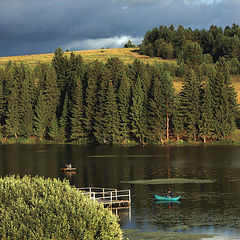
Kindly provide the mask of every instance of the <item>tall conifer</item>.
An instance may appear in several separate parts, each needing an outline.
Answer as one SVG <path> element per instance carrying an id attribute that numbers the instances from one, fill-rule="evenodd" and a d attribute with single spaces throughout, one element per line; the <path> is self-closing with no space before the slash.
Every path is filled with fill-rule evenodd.
<path id="1" fill-rule="evenodd" d="M 213 104 L 215 104 L 212 99 L 211 91 L 210 90 L 209 83 L 207 82 L 201 92 L 200 96 L 201 102 L 201 106 L 200 108 L 201 112 L 199 124 L 199 135 L 202 139 L 204 143 L 209 139 L 211 139 L 213 136 L 213 125 L 214 121 L 212 108 Z"/>
<path id="2" fill-rule="evenodd" d="M 145 144 L 146 136 L 146 123 L 144 113 L 144 91 L 142 90 L 142 86 L 140 77 L 138 77 L 136 82 L 134 86 L 133 87 L 132 100 L 132 104 L 130 109 L 131 121 L 131 131 L 133 135 L 140 143 Z"/>
<path id="3" fill-rule="evenodd" d="M 73 98 L 73 104 L 71 112 L 71 139 L 75 140 L 79 140 L 83 138 L 85 135 L 83 124 L 84 124 L 84 111 L 82 91 L 82 86 L 81 79 L 76 76 L 75 75 L 75 80 Z"/>
<path id="4" fill-rule="evenodd" d="M 48 123 L 49 121 L 48 111 L 49 111 L 48 107 L 48 103 L 46 101 L 46 97 L 43 92 L 41 90 L 38 98 L 37 104 L 35 108 L 34 125 L 34 130 L 35 136 L 40 137 L 38 138 L 42 139 L 45 137 L 46 137 Z"/>
<path id="5" fill-rule="evenodd" d="M 20 118 L 19 113 L 19 105 L 18 100 L 19 96 L 17 83 L 15 79 L 13 79 L 12 85 L 10 89 L 9 88 L 10 92 L 8 98 L 7 108 L 6 117 L 6 123 L 5 127 L 6 135 L 9 136 L 15 136 L 17 139 L 17 137 L 19 133 Z"/>
<path id="6" fill-rule="evenodd" d="M 55 70 L 53 67 L 49 66 L 46 76 L 46 79 L 44 87 L 44 92 L 46 103 L 47 101 L 48 110 L 47 115 L 48 113 L 48 119 L 49 123 L 51 122 L 52 118 L 56 112 L 58 104 L 59 106 L 60 95 L 60 91 L 57 85 L 57 78 Z"/>
<path id="7" fill-rule="evenodd" d="M 214 122 L 214 134 L 216 139 L 221 139 L 227 136 L 233 132 L 235 125 L 235 118 L 237 110 L 237 105 L 236 94 L 230 82 L 229 75 L 229 70 L 225 59 L 221 58 L 216 65 L 216 75 L 212 74 L 210 78 L 210 83 L 209 81 L 211 93 L 214 104 L 212 107 L 213 108 Z"/>
<path id="8" fill-rule="evenodd" d="M 98 98 L 97 96 L 99 85 L 100 80 L 104 74 L 103 71 L 104 69 L 104 65 L 98 61 L 95 61 L 89 65 L 88 69 L 87 80 L 87 84 L 85 102 L 85 116 L 84 127 L 86 131 L 88 136 L 93 139 L 93 130 L 95 115 L 96 108 L 98 107 L 97 102 Z"/>
<path id="9" fill-rule="evenodd" d="M 34 114 L 32 102 L 33 88 L 32 86 L 31 75 L 29 71 L 28 74 L 27 72 L 24 81 L 23 79 L 22 87 L 20 93 L 19 102 L 19 106 L 20 126 L 20 133 L 24 136 L 30 137 L 33 133 L 33 120 Z"/>
<path id="10" fill-rule="evenodd" d="M 105 130 L 106 138 L 106 142 L 109 143 L 116 143 L 120 141 L 120 137 L 119 124 L 120 122 L 118 109 L 116 96 L 115 91 L 115 89 L 111 81 L 110 81 L 108 85 L 108 88 L 106 94 L 105 114 L 104 115 L 103 123 Z"/>
<path id="11" fill-rule="evenodd" d="M 120 121 L 119 126 L 120 136 L 122 142 L 123 142 L 130 138 L 130 121 L 129 117 L 130 117 L 129 113 L 130 109 L 130 101 L 131 93 L 130 82 L 127 76 L 125 71 L 124 70 L 122 77 L 117 97 L 118 97 L 118 105 Z"/>
<path id="12" fill-rule="evenodd" d="M 180 93 L 180 113 L 183 120 L 184 127 L 188 135 L 192 135 L 193 140 L 197 140 L 196 139 L 198 132 L 198 127 L 200 115 L 200 101 L 199 97 L 200 93 L 200 85 L 198 80 L 193 70 L 191 70 L 186 78 L 185 83 Z"/>
<path id="13" fill-rule="evenodd" d="M 104 119 L 106 114 L 107 98 L 106 94 L 107 96 L 108 87 L 110 82 L 109 78 L 109 74 L 108 70 L 104 67 L 102 70 L 102 73 L 99 79 L 99 86 L 97 94 L 97 105 L 95 106 L 94 125 L 94 136 L 96 140 L 100 143 L 105 144 L 109 143 L 108 140 L 108 134 L 105 128 L 104 124 L 106 120 Z"/>

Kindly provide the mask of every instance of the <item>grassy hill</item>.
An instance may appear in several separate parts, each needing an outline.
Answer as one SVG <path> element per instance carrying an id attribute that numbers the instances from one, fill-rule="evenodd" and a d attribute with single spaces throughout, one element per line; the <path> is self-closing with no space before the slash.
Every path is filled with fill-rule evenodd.
<path id="1" fill-rule="evenodd" d="M 146 63 L 151 64 L 155 62 L 165 62 L 176 63 L 176 61 L 170 60 L 164 60 L 160 58 L 156 57 L 151 57 L 144 55 L 140 55 L 138 52 L 138 48 L 119 48 L 117 49 L 104 49 L 90 50 L 72 51 L 76 54 L 80 54 L 83 58 L 85 62 L 89 62 L 93 61 L 97 59 L 100 61 L 106 62 L 108 58 L 113 57 L 117 57 L 122 60 L 125 64 L 133 62 L 136 58 Z M 0 66 L 4 66 L 10 61 L 15 62 L 19 62 L 21 61 L 25 63 L 29 64 L 33 66 L 39 63 L 44 63 L 51 62 L 54 54 L 50 53 L 48 54 L 24 55 L 20 56 L 0 57 Z M 238 95 L 238 102 L 240 105 L 240 75 L 232 76 L 232 83 Z M 174 81 L 174 85 L 177 92 L 179 92 L 181 88 L 182 84 L 181 80 L 176 78 Z M 70 52 L 65 52 L 66 55 L 70 55 Z"/>
<path id="2" fill-rule="evenodd" d="M 97 59 L 100 61 L 106 62 L 109 57 L 117 57 L 123 61 L 125 63 L 131 63 L 137 58 L 141 60 L 146 63 L 152 63 L 156 61 L 159 62 L 167 61 L 157 57 L 151 57 L 144 55 L 142 55 L 138 54 L 138 48 L 119 48 L 117 49 L 105 49 L 89 50 L 73 51 L 74 54 L 80 54 L 83 58 L 85 62 L 89 62 Z M 19 56 L 0 57 L 0 65 L 5 65 L 10 61 L 15 62 L 23 61 L 21 62 L 27 63 L 31 65 L 35 65 L 40 62 L 42 63 L 46 63 L 51 61 L 53 57 L 54 53 L 50 53 L 48 54 L 25 55 Z M 71 52 L 65 52 L 66 55 L 70 55 Z M 176 61 L 168 60 L 168 62 L 174 62 Z"/>

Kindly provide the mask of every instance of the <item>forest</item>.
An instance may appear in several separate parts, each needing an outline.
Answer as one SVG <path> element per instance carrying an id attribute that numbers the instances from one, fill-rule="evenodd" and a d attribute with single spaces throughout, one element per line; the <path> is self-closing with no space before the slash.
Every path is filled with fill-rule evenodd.
<path id="1" fill-rule="evenodd" d="M 152 56 L 156 56 L 165 59 L 177 59 L 179 63 L 185 63 L 193 65 L 201 64 L 202 62 L 206 62 L 210 63 L 215 62 L 220 58 L 223 57 L 232 62 L 231 65 L 238 66 L 238 71 L 233 72 L 236 74 L 239 73 L 240 47 L 240 27 L 234 23 L 231 27 L 227 26 L 223 29 L 213 25 L 208 30 L 204 29 L 200 30 L 197 29 L 193 30 L 190 28 L 184 29 L 183 26 L 179 26 L 176 31 L 172 24 L 170 27 L 160 25 L 160 28 L 155 28 L 146 33 L 140 46 L 140 53 Z"/>
<path id="2" fill-rule="evenodd" d="M 172 46 L 174 50 L 174 57 L 177 53 L 176 42 L 186 42 L 188 52 L 180 51 L 177 64 L 164 62 L 162 63 L 146 64 L 136 59 L 132 64 L 125 64 L 118 58 L 109 58 L 106 64 L 96 60 L 86 64 L 80 55 L 71 54 L 68 58 L 60 48 L 56 49 L 51 64 L 40 63 L 33 67 L 27 64 L 10 62 L 4 67 L 0 68 L 0 137 L 3 142 L 10 139 L 14 141 L 39 142 L 90 144 L 90 143 L 105 144 L 160 144 L 179 141 L 212 142 L 224 139 L 231 135 L 236 127 L 236 120 L 238 113 L 238 107 L 235 89 L 231 86 L 230 75 L 239 73 L 240 69 L 236 64 L 236 72 L 234 73 L 231 61 L 238 61 L 238 55 L 232 51 L 231 57 L 217 53 L 212 56 L 207 48 L 203 50 L 199 43 L 195 42 L 197 33 L 188 29 L 179 28 L 175 33 L 181 32 L 187 39 L 178 40 L 173 33 L 171 40 L 167 37 L 173 29 L 160 26 L 159 30 L 153 29 L 152 32 L 147 32 L 140 47 L 141 52 L 148 46 L 155 46 L 159 39 Z M 231 36 L 230 32 L 240 29 L 234 25 L 233 27 L 223 31 L 213 27 L 208 31 L 198 31 L 198 37 L 215 30 L 221 34 Z M 181 77 L 183 84 L 181 91 L 177 93 L 172 85 L 175 77 Z M 193 49 L 197 51 L 201 56 L 192 54 Z M 155 31 L 157 31 L 156 37 L 151 37 Z M 165 30 L 164 41 L 163 36 L 162 30 Z"/>

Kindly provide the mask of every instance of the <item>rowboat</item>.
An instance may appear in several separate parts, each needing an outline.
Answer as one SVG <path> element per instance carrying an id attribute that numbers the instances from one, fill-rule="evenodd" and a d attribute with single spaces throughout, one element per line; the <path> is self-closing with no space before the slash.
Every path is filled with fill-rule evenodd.
<path id="1" fill-rule="evenodd" d="M 161 200 L 157 200 L 156 199 L 155 204 L 179 204 L 182 202 L 180 201 L 176 200 L 178 201 L 173 201 Z"/>
<path id="2" fill-rule="evenodd" d="M 154 196 L 156 200 L 165 201 L 179 201 L 181 197 L 182 196 L 173 197 L 169 197 L 165 196 L 164 198 L 164 196 L 160 196 L 156 194 Z"/>
<path id="3" fill-rule="evenodd" d="M 74 168 L 61 168 L 61 170 L 65 172 L 76 171 L 78 169 Z"/>

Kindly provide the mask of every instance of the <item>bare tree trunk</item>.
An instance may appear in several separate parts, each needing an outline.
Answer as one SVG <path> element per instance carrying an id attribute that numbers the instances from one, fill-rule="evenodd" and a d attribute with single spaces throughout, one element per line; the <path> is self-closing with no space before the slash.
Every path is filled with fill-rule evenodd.
<path id="1" fill-rule="evenodd" d="M 169 116 L 167 111 L 166 124 L 166 139 L 168 142 L 169 138 Z"/>

